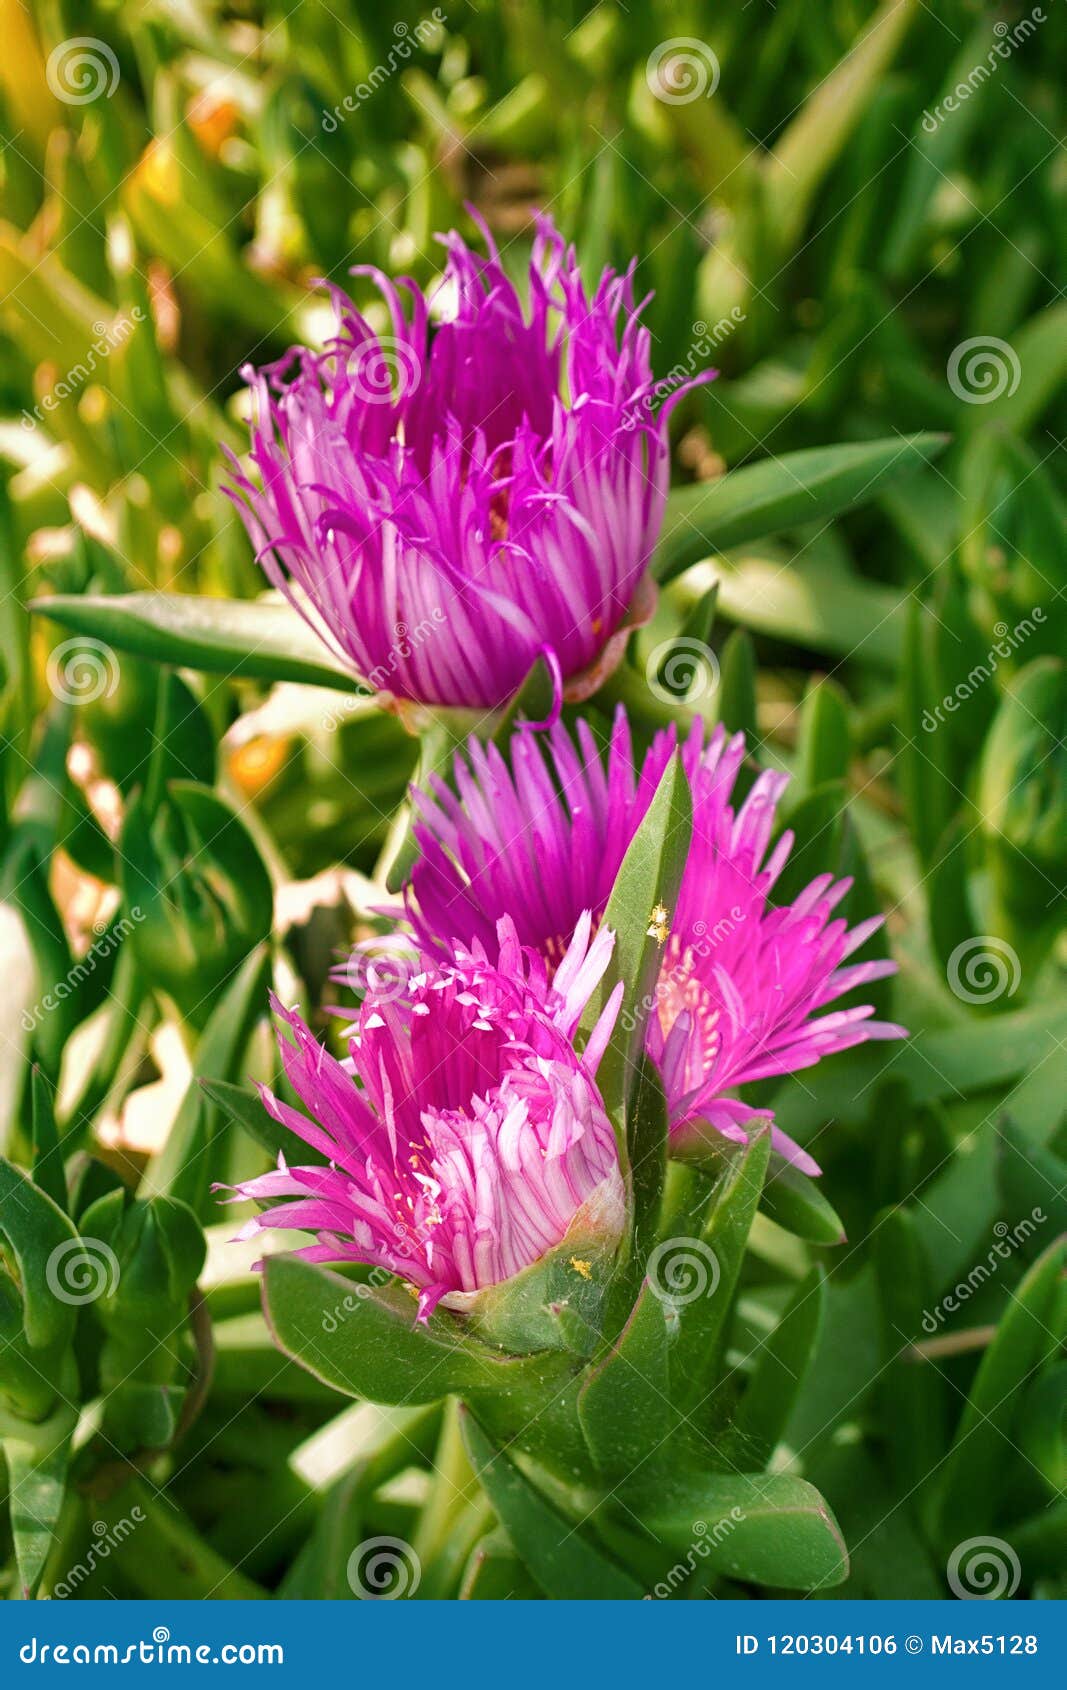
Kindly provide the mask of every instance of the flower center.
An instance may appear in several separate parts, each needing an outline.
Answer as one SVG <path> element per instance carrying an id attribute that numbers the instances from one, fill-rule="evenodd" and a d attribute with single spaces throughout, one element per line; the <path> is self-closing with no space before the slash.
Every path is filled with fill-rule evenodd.
<path id="1" fill-rule="evenodd" d="M 717 1061 L 721 1043 L 720 1021 L 721 1007 L 697 971 L 697 959 L 691 945 L 682 946 L 678 938 L 672 935 L 668 942 L 656 987 L 656 1008 L 660 1026 L 665 1040 L 682 1012 L 689 1013 L 692 1029 L 691 1041 L 695 1037 L 703 1072 L 708 1073 Z"/>

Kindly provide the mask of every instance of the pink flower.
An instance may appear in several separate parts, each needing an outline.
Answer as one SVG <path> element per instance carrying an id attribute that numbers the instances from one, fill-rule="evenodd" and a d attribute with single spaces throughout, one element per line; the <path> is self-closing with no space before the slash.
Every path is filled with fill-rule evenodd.
<path id="1" fill-rule="evenodd" d="M 509 1279 L 560 1243 L 580 1213 L 599 1231 L 621 1228 L 623 1197 L 614 1133 L 595 1083 L 595 1072 L 617 1016 L 621 987 L 611 997 L 580 1055 L 573 1041 L 583 1010 L 608 965 L 615 938 L 603 928 L 591 942 L 589 915 L 577 920 L 573 940 L 550 981 L 542 958 L 521 948 L 512 921 L 503 919 L 492 945 L 437 951 L 407 981 L 401 994 L 368 992 L 351 1033 L 348 1062 L 339 1062 L 317 1043 L 301 1017 L 273 1003 L 292 1040 L 278 1036 L 286 1074 L 310 1118 L 260 1087 L 269 1114 L 328 1160 L 315 1165 L 290 1165 L 281 1157 L 277 1169 L 238 1186 L 238 1196 L 281 1201 L 252 1220 L 242 1235 L 279 1226 L 316 1234 L 318 1241 L 295 1252 L 313 1261 L 351 1260 L 381 1266 L 419 1288 L 419 1315 L 425 1319 L 440 1300 L 463 1308 L 465 1296 Z"/>
<path id="2" fill-rule="evenodd" d="M 451 706 L 496 707 L 513 695 L 539 654 L 545 657 L 557 685 L 617 656 L 619 624 L 644 613 L 637 594 L 661 525 L 669 478 L 668 415 L 681 396 L 713 371 L 677 385 L 661 406 L 650 362 L 650 338 L 633 295 L 633 265 L 622 277 L 607 270 L 588 293 L 573 251 L 545 217 L 538 219 L 525 308 L 488 235 L 489 257 L 477 256 L 454 231 L 447 238 L 447 270 L 436 300 L 370 269 L 390 311 L 391 333 L 380 338 L 340 288 L 331 288 L 338 326 L 324 354 L 297 347 L 272 366 L 243 372 L 255 396 L 250 477 L 232 457 L 234 497 L 270 583 L 284 592 L 338 656 L 375 689 L 398 699 Z M 434 303 L 448 320 L 430 325 Z"/>
<path id="3" fill-rule="evenodd" d="M 878 916 L 851 929 L 832 913 L 852 884 L 823 874 L 784 907 L 769 901 L 792 844 L 792 833 L 784 832 L 768 855 L 777 806 L 789 777 L 764 770 L 736 812 L 730 798 L 745 751 L 744 738 L 717 728 L 706 745 L 698 722 L 682 749 L 694 803 L 693 838 L 676 908 L 669 911 L 661 971 L 648 1019 L 647 1049 L 663 1073 L 676 1149 L 715 1134 L 743 1143 L 752 1124 L 772 1115 L 739 1099 L 738 1087 L 812 1066 L 823 1056 L 869 1039 L 904 1037 L 902 1027 L 872 1020 L 873 1008 L 865 1004 L 823 1012 L 844 995 L 893 971 L 891 961 L 845 962 L 882 923 Z M 420 852 L 407 893 L 408 913 L 420 944 L 484 937 L 504 912 L 512 916 L 520 939 L 551 961 L 563 954 L 582 910 L 601 916 L 626 849 L 638 828 L 675 745 L 674 729 L 658 735 L 640 766 L 635 762 L 626 715 L 617 713 L 605 766 L 587 722 L 578 722 L 575 741 L 560 723 L 544 736 L 520 730 L 512 739 L 509 758 L 472 740 L 455 762 L 455 792 L 435 777 L 431 792 L 414 792 Z M 806 1174 L 819 1172 L 812 1158 L 774 1126 L 775 1147 Z M 650 916 L 660 889 L 648 887 Z"/>

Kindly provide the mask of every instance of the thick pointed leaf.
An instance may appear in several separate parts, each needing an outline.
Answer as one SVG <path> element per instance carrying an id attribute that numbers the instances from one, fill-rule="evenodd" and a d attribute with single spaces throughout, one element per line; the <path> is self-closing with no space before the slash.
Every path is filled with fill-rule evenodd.
<path id="1" fill-rule="evenodd" d="M 364 691 L 356 676 L 339 664 L 296 611 L 283 602 L 231 600 L 157 591 L 116 595 L 61 595 L 36 601 L 31 608 L 66 627 L 100 641 L 113 648 L 169 665 L 268 681 L 293 681 L 350 692 Z"/>
<path id="2" fill-rule="evenodd" d="M 809 523 L 822 522 L 874 497 L 890 479 L 904 474 L 937 456 L 947 443 L 946 435 L 924 434 L 856 444 L 847 444 L 788 453 L 734 470 L 717 481 L 676 490 L 669 498 L 664 526 L 653 567 L 660 581 L 669 581 L 687 567 L 714 552 L 720 552 Z"/>
<path id="3" fill-rule="evenodd" d="M 785 257 L 799 238 L 813 197 L 819 185 L 861 119 L 891 65 L 909 23 L 919 9 L 917 0 L 886 0 L 853 41 L 832 71 L 822 78 L 775 143 L 765 166 L 765 191 L 768 216 L 777 250 Z"/>
<path id="4" fill-rule="evenodd" d="M 56 1531 L 65 1495 L 71 1436 L 76 1416 L 62 1405 L 63 1434 L 51 1448 L 42 1448 L 11 1438 L 2 1440 L 8 1475 L 10 1519 L 20 1586 L 25 1597 L 33 1595 L 56 1537 Z"/>
<path id="5" fill-rule="evenodd" d="M 56 1128 L 51 1088 L 36 1064 L 32 1072 L 32 1098 L 33 1180 L 61 1210 L 67 1211 L 68 1197 L 63 1159 Z"/>
<path id="6" fill-rule="evenodd" d="M 646 1021 L 655 1001 L 655 986 L 662 955 L 661 926 L 652 916 L 658 905 L 666 909 L 668 927 L 689 849 L 692 825 L 692 797 L 679 754 L 675 754 L 666 768 L 644 818 L 623 859 L 603 917 L 603 925 L 615 933 L 615 947 L 609 968 L 583 1017 L 583 1030 L 589 1032 L 618 981 L 624 984 L 623 1002 L 611 1041 L 598 1070 L 598 1083 L 612 1121 L 621 1125 L 644 1043 Z"/>
<path id="7" fill-rule="evenodd" d="M 939 729 L 934 711 L 939 701 L 938 679 L 932 651 L 933 623 L 917 597 L 908 602 L 901 678 L 900 735 L 900 780 L 915 846 L 924 865 L 931 864 L 960 797 L 948 768 L 948 736 Z"/>
<path id="8" fill-rule="evenodd" d="M 899 593 L 851 573 L 815 569 L 803 553 L 792 563 L 781 547 L 762 541 L 757 549 L 736 551 L 698 564 L 678 583 L 678 595 L 684 605 L 705 592 L 713 580 L 719 581 L 719 606 L 724 618 L 752 631 L 827 656 L 848 659 L 861 658 L 866 665 L 892 672 L 899 666 L 903 635 L 904 609 Z"/>
<path id="9" fill-rule="evenodd" d="M 667 1324 L 663 1299 L 646 1280 L 625 1327 L 605 1358 L 587 1374 L 578 1397 L 579 1415 L 588 1445 L 599 1470 L 608 1476 L 625 1475 L 641 1464 L 669 1437 L 677 1422 L 670 1396 Z"/>
<path id="10" fill-rule="evenodd" d="M 75 978 L 74 964 L 62 922 L 48 884 L 47 864 L 32 839 L 23 845 L 17 856 L 13 849 L 4 865 L 6 880 L 10 874 L 10 892 L 8 900 L 22 918 L 25 933 L 33 953 L 38 983 L 47 991 L 58 982 L 67 983 Z M 57 1076 L 64 1047 L 78 1020 L 78 998 L 75 993 L 50 994 L 52 1007 L 42 1013 L 43 1003 L 29 1004 L 28 1012 L 33 1022 L 32 1044 L 50 1075 Z"/>
<path id="11" fill-rule="evenodd" d="M 434 775 L 447 779 L 451 774 L 455 756 L 475 727 L 477 720 L 471 713 L 444 709 L 428 714 L 420 734 L 418 765 L 411 784 L 427 791 Z M 406 800 L 393 818 L 388 838 L 375 869 L 376 878 L 384 882 L 388 891 L 394 893 L 402 891 L 420 854 L 414 831 L 412 804 Z"/>
<path id="12" fill-rule="evenodd" d="M 139 1596 L 159 1600 L 253 1600 L 265 1598 L 266 1592 L 212 1547 L 173 1500 L 136 1477 L 97 1504 L 101 1518 L 115 1542 L 108 1564 L 133 1586 Z M 122 1519 L 136 1521 L 136 1531 L 120 1528 Z"/>
<path id="13" fill-rule="evenodd" d="M 1062 1342 L 1063 1334 L 1051 1329 L 1067 1255 L 1067 1242 L 1061 1239 L 1052 1244 L 1031 1268 L 1015 1294 L 977 1371 L 952 1447 L 943 1466 L 939 1516 L 943 1541 L 952 1545 L 991 1526 L 1008 1478 L 1016 1421 L 1021 1411 L 1023 1394 L 1050 1350 Z"/>
<path id="14" fill-rule="evenodd" d="M 783 870 L 772 890 L 772 901 L 780 907 L 792 902 L 819 873 L 837 870 L 843 848 L 848 796 L 844 781 L 830 781 L 810 791 L 794 808 L 789 817 L 789 826 L 796 836 Z"/>
<path id="15" fill-rule="evenodd" d="M 841 1583 L 848 1575 L 848 1554 L 841 1532 L 826 1501 L 810 1483 L 785 1475 L 716 1473 L 705 1475 L 682 1473 L 675 1477 L 659 1478 L 654 1488 L 628 1490 L 626 1500 L 648 1530 L 676 1553 L 694 1552 L 707 1561 L 708 1567 L 734 1578 L 776 1588 L 815 1591 Z"/>
<path id="16" fill-rule="evenodd" d="M 539 1357 L 521 1361 L 499 1358 L 482 1346 L 465 1341 L 440 1314 L 426 1327 L 416 1324 L 416 1302 L 397 1285 L 375 1290 L 293 1256 L 274 1256 L 264 1264 L 263 1310 L 281 1351 L 340 1392 L 382 1403 L 411 1404 L 436 1401 L 447 1394 L 473 1395 L 528 1389 L 568 1369 Z"/>
<path id="17" fill-rule="evenodd" d="M 765 1127 L 753 1134 L 744 1150 L 732 1156 L 714 1191 L 700 1238 L 675 1237 L 661 1241 L 648 1260 L 647 1272 L 665 1297 L 668 1315 L 677 1319 L 677 1333 L 671 1352 L 671 1375 L 678 1401 L 696 1405 L 708 1389 L 719 1365 L 729 1315 L 749 1235 L 764 1184 L 770 1149 L 770 1128 Z"/>
<path id="18" fill-rule="evenodd" d="M 637 1600 L 644 1594 L 640 1585 L 592 1541 L 591 1537 L 561 1515 L 505 1453 L 492 1443 L 469 1410 L 463 1412 L 464 1435 L 473 1467 L 496 1512 L 527 1567 L 546 1595 L 558 1599 Z"/>
<path id="19" fill-rule="evenodd" d="M 776 1153 L 772 1153 L 760 1205 L 761 1210 L 783 1228 L 810 1243 L 826 1246 L 835 1246 L 845 1242 L 845 1229 L 841 1219 L 820 1187 L 819 1181 L 801 1173 Z"/>
<path id="20" fill-rule="evenodd" d="M 827 782 L 843 780 L 847 776 L 851 747 L 851 732 L 848 700 L 842 689 L 829 678 L 824 678 L 809 687 L 802 707 L 798 735 L 796 773 L 789 794 L 791 808 L 794 803 Z"/>
<path id="21" fill-rule="evenodd" d="M 668 1106 L 659 1072 L 646 1054 L 638 1062 L 637 1078 L 627 1105 L 626 1124 L 629 1170 L 631 1221 L 629 1238 L 621 1248 L 627 1254 L 609 1295 L 605 1325 L 607 1332 L 615 1333 L 626 1320 L 639 1293 L 644 1276 L 644 1265 L 655 1239 L 664 1194 L 669 1140 Z"/>
<path id="22" fill-rule="evenodd" d="M 128 809 L 121 837 L 122 880 L 126 905 L 135 919 L 126 942 L 149 984 L 174 1000 L 190 1025 L 201 1031 L 210 1019 L 216 1000 L 250 952 L 271 936 L 274 889 L 254 838 L 231 805 L 210 788 L 175 780 L 153 814 L 143 792 Z"/>
<path id="23" fill-rule="evenodd" d="M 799 1285 L 777 1325 L 756 1351 L 754 1370 L 746 1388 L 732 1430 L 731 1441 L 736 1443 L 738 1463 L 749 1468 L 766 1465 L 784 1434 L 814 1354 L 821 1330 L 826 1296 L 824 1273 L 817 1266 Z"/>
<path id="24" fill-rule="evenodd" d="M 943 1459 L 946 1439 L 946 1388 L 938 1368 L 915 1360 L 912 1348 L 928 1333 L 930 1309 L 935 1305 L 929 1263 L 910 1212 L 896 1209 L 880 1217 L 873 1233 L 873 1253 L 879 1297 L 884 1370 L 879 1377 L 879 1390 L 884 1402 L 891 1462 L 898 1493 L 910 1496 L 926 1484 Z"/>
<path id="25" fill-rule="evenodd" d="M 62 1280 L 63 1263 L 77 1255 L 77 1233 L 70 1219 L 45 1192 L 4 1158 L 0 1157 L 0 1234 L 5 1237 L 18 1264 L 26 1337 L 32 1349 L 50 1349 L 66 1344 L 74 1330 L 75 1314 L 73 1299 L 65 1301 L 54 1293 L 57 1276 Z"/>
<path id="26" fill-rule="evenodd" d="M 886 1482 L 884 1469 L 861 1442 L 829 1443 L 809 1469 L 809 1479 L 824 1495 L 833 1499 L 835 1513 L 850 1553 L 850 1575 L 840 1594 L 844 1598 L 936 1600 L 944 1597 L 944 1567 L 936 1565 L 930 1549 L 894 1488 Z"/>
<path id="27" fill-rule="evenodd" d="M 872 1269 L 867 1267 L 845 1284 L 831 1280 L 827 1291 L 825 1315 L 812 1366 L 797 1401 L 787 1431 L 787 1439 L 793 1449 L 803 1449 L 808 1457 L 832 1437 L 838 1423 L 859 1413 L 876 1380 L 880 1363 L 878 1344 L 878 1313 Z"/>
<path id="28" fill-rule="evenodd" d="M 180 1198 L 204 1220 L 215 1218 L 211 1184 L 222 1175 L 220 1152 L 224 1141 L 223 1124 L 228 1115 L 196 1078 L 192 1079 L 163 1148 L 149 1163 L 140 1188 L 141 1196 L 164 1195 Z M 197 1044 L 194 1064 L 198 1077 L 220 1081 L 236 1073 L 256 1022 L 266 1013 L 270 963 L 269 947 L 261 945 L 246 958 L 220 999 Z M 267 1113 L 256 1099 L 255 1106 L 264 1118 Z"/>
<path id="29" fill-rule="evenodd" d="M 267 1112 L 258 1095 L 230 1082 L 201 1077 L 199 1083 L 211 1104 L 270 1154 L 275 1162 L 279 1153 L 291 1153 L 294 1135 L 284 1125 L 275 1121 Z M 300 1159 L 302 1164 L 322 1163 L 327 1159 L 311 1145 L 301 1144 Z"/>
<path id="30" fill-rule="evenodd" d="M 1021 1417 L 1019 1439 L 1021 1448 L 1034 1469 L 1041 1473 L 1052 1493 L 1059 1496 L 1067 1487 L 1067 1362 L 1062 1362 L 1043 1373 L 1028 1390 Z"/>
<path id="31" fill-rule="evenodd" d="M 750 635 L 744 629 L 734 629 L 726 641 L 722 652 L 718 707 L 719 719 L 729 734 L 743 732 L 750 747 L 758 743 L 756 678 L 757 666 L 754 646 Z"/>
<path id="32" fill-rule="evenodd" d="M 927 902 L 931 940 L 938 960 L 945 971 L 958 966 L 960 948 L 971 945 L 978 935 L 978 924 L 969 895 L 966 848 L 973 826 L 967 811 L 962 809 L 950 822 L 936 845 L 933 862 L 926 880 Z"/>
<path id="33" fill-rule="evenodd" d="M 544 657 L 539 656 L 531 667 L 520 688 L 492 725 L 492 742 L 504 746 L 522 719 L 531 724 L 543 722 L 551 716 L 554 697 L 554 684 L 551 671 Z"/>
<path id="34" fill-rule="evenodd" d="M 1013 1114 L 1007 1114 L 997 1125 L 997 1176 L 1006 1215 L 1037 1219 L 1042 1233 L 1048 1225 L 1056 1234 L 1067 1233 L 1067 1162 L 1050 1150 L 1021 1132 Z"/>

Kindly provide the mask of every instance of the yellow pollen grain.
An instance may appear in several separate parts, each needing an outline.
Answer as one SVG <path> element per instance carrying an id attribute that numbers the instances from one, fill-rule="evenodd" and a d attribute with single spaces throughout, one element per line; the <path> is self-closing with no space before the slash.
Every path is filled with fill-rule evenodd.
<path id="1" fill-rule="evenodd" d="M 580 1259 L 576 1257 L 570 1257 L 570 1265 L 574 1271 L 588 1281 L 591 1277 L 591 1263 L 587 1260 Z"/>
<path id="2" fill-rule="evenodd" d="M 647 936 L 655 938 L 660 944 L 665 943 L 669 935 L 669 910 L 661 903 L 657 903 L 653 908 L 650 914 L 650 924 L 647 930 Z"/>

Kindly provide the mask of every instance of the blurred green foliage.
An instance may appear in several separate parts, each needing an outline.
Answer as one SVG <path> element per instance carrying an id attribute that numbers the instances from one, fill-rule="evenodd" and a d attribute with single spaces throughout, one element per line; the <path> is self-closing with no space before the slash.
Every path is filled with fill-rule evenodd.
<path id="1" fill-rule="evenodd" d="M 801 1326 L 809 1366 L 787 1414 L 748 1429 L 828 1497 L 854 1550 L 846 1595 L 938 1596 L 954 1544 L 990 1533 L 1021 1559 L 1025 1595 L 1067 1595 L 1062 1366 L 1067 989 L 1064 979 L 1065 514 L 1067 173 L 1061 141 L 1067 10 L 946 0 L 595 5 L 453 0 L 436 9 L 354 0 L 279 5 L 207 0 L 0 0 L 0 932 L 6 984 L 0 1147 L 35 1176 L 0 1161 L 0 1422 L 11 1501 L 11 1590 L 53 1584 L 86 1553 L 93 1525 L 143 1506 L 150 1522 L 110 1557 L 105 1587 L 123 1595 L 350 1594 L 331 1545 L 383 1531 L 413 1537 L 441 1414 L 436 1408 L 351 1408 L 272 1348 L 248 1260 L 228 1254 L 208 1186 L 265 1162 L 218 1100 L 275 1065 L 264 1023 L 266 977 L 319 1010 L 337 951 L 375 925 L 384 867 L 404 848 L 399 806 L 418 751 L 402 726 L 275 634 L 249 544 L 223 494 L 221 444 L 243 445 L 241 367 L 322 337 L 327 321 L 315 281 L 367 263 L 429 283 L 441 270 L 435 233 L 484 217 L 516 272 L 526 262 L 532 205 L 550 209 L 591 270 L 636 259 L 658 373 L 722 370 L 680 409 L 659 611 L 596 706 L 624 699 L 647 733 L 660 718 L 643 679 L 646 655 L 665 639 L 696 639 L 721 660 L 718 697 L 680 687 L 675 707 L 755 731 L 759 759 L 793 768 L 798 866 L 854 873 L 851 915 L 886 907 L 908 1046 L 855 1051 L 773 1092 L 781 1125 L 816 1152 L 849 1243 L 831 1247 L 822 1212 L 756 1218 L 730 1333 L 731 1392 L 753 1380 L 770 1330 L 787 1364 L 797 1327 L 783 1315 L 821 1266 L 820 1321 Z M 125 1353 L 124 1308 L 43 1299 L 40 1263 L 85 1233 L 136 1264 L 125 1286 L 159 1319 L 162 1356 Z M 494 1524 L 484 1502 L 455 1528 L 466 1562 L 426 1548 L 440 1589 L 474 1595 L 545 1588 L 546 1574 Z M 217 651 L 176 641 L 173 599 L 151 600 L 166 630 L 134 634 L 101 599 L 140 593 L 207 596 Z M 494 1508 L 521 1537 L 537 1512 L 482 1432 L 471 1446 Z M 73 1443 L 69 1398 L 110 1405 Z M 55 594 L 87 603 L 50 621 L 27 606 Z M 130 1476 L 129 1457 L 149 1462 L 170 1503 Z"/>

